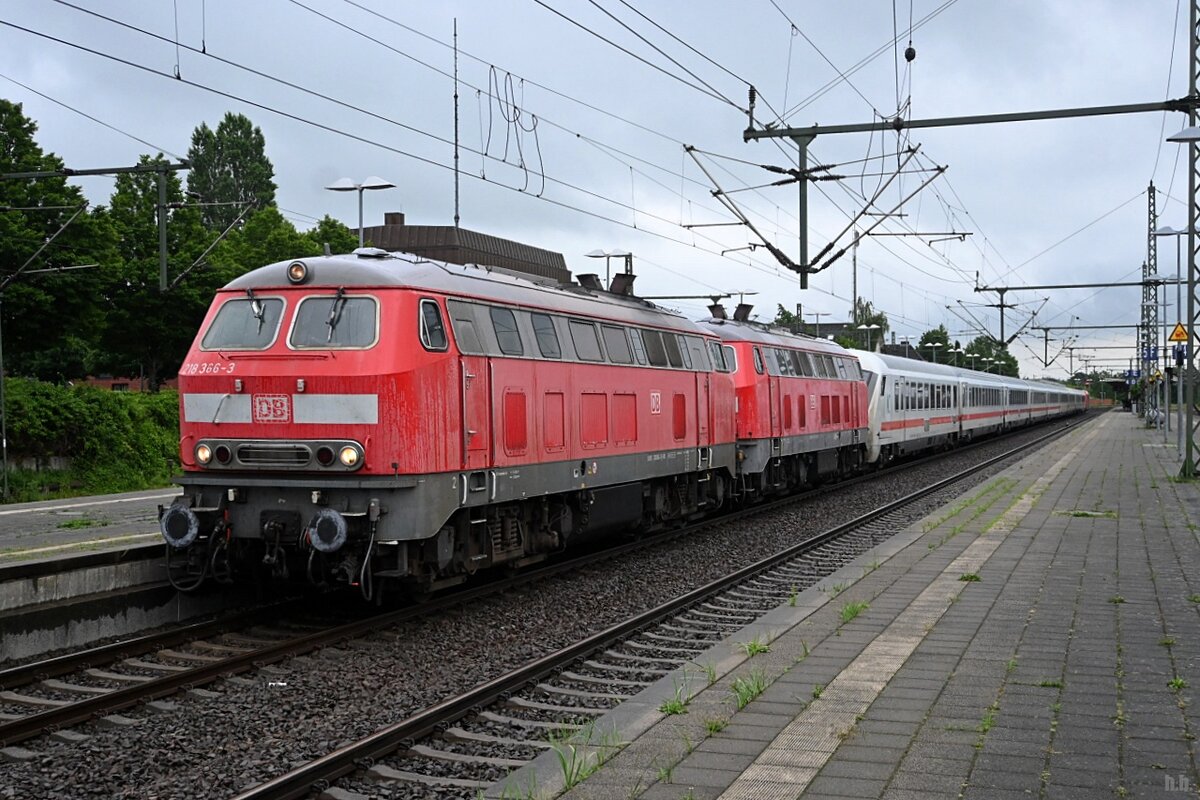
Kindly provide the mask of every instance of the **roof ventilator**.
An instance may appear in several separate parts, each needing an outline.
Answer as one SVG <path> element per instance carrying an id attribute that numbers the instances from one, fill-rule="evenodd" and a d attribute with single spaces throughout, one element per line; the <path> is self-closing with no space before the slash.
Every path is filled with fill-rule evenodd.
<path id="1" fill-rule="evenodd" d="M 748 321 L 753 305 L 745 303 L 739 303 L 734 312 L 734 320 L 736 321 L 743 322 Z"/>

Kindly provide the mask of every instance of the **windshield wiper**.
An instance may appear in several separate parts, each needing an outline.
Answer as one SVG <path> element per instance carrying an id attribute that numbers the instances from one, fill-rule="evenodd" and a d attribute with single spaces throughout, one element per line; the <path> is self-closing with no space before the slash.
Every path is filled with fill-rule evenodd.
<path id="1" fill-rule="evenodd" d="M 262 302 L 254 296 L 253 289 L 248 287 L 246 291 L 250 304 L 252 314 L 258 323 L 258 334 L 261 335 L 262 328 L 265 322 L 265 310 Z"/>
<path id="2" fill-rule="evenodd" d="M 330 308 L 326 323 L 329 329 L 327 337 L 327 343 L 332 342 L 332 338 L 336 327 L 340 319 L 341 313 L 345 305 L 345 292 L 344 287 L 338 287 L 336 295 Z"/>

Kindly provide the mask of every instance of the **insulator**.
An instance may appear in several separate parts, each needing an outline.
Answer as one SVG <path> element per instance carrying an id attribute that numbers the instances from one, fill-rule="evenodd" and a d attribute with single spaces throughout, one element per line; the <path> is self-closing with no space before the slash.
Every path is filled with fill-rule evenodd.
<path id="1" fill-rule="evenodd" d="M 915 59 L 916 55 L 916 50 L 910 43 L 909 46 L 905 48 L 904 55 L 906 61 L 911 63 Z"/>

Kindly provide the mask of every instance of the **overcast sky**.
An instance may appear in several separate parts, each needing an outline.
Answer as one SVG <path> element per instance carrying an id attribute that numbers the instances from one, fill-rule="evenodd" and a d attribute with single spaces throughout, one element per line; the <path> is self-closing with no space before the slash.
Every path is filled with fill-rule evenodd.
<path id="1" fill-rule="evenodd" d="M 1165 0 L 896 1 L 526 0 L 424 3 L 377 0 L 141 0 L 4 0 L 0 16 L 0 96 L 19 102 L 39 126 L 38 142 L 76 169 L 134 164 L 143 152 L 184 156 L 199 122 L 215 127 L 227 111 L 244 113 L 263 130 L 276 174 L 279 207 L 302 229 L 326 213 L 356 226 L 355 196 L 322 189 L 337 178 L 384 177 L 398 188 L 365 194 L 365 224 L 380 224 L 384 211 L 404 211 L 410 224 L 452 224 L 454 213 L 453 26 L 458 25 L 462 226 L 563 252 L 573 272 L 604 271 L 604 262 L 583 256 L 598 249 L 634 252 L 639 295 L 751 292 L 759 320 L 773 319 L 777 304 L 821 314 L 821 322 L 849 319 L 854 267 L 850 252 L 814 278 L 807 290 L 763 248 L 744 249 L 760 240 L 736 220 L 711 194 L 719 186 L 766 239 L 798 261 L 799 210 L 796 186 L 756 188 L 782 178 L 755 165 L 792 166 L 796 148 L 788 141 L 743 142 L 748 83 L 758 88 L 755 122 L 804 126 L 871 122 L 876 116 L 922 118 L 1162 101 L 1187 94 L 1187 6 Z M 996 293 L 975 293 L 975 284 L 1001 286 L 1138 280 L 1147 254 L 1147 188 L 1152 179 L 1158 190 L 1159 224 L 1185 228 L 1186 167 L 1181 147 L 1162 140 L 1187 124 L 1182 114 L 1153 114 L 918 130 L 905 135 L 822 135 L 811 145 L 811 159 L 844 178 L 809 185 L 810 257 L 840 235 L 871 197 L 875 210 L 903 212 L 874 228 L 877 233 L 933 234 L 866 237 L 857 252 L 859 294 L 887 313 L 896 336 L 916 335 L 941 323 L 964 345 L 983 329 L 999 335 Z M 1049 297 L 1033 325 L 1127 325 L 1138 321 L 1142 290 L 1010 291 L 1005 333 L 1011 334 Z M 1131 353 L 1132 330 L 1052 331 L 1051 358 L 1066 344 L 1129 347 L 1075 352 L 1122 369 Z M 1041 331 L 1012 344 L 1024 375 L 1066 377 L 1067 353 L 1044 367 Z M 93 203 L 106 203 L 114 181 L 92 177 L 79 182 Z M 1175 273 L 1176 239 L 1160 242 L 1160 272 Z M 696 318 L 704 315 L 705 300 L 662 301 Z M 897 179 L 898 148 L 920 147 Z M 929 244 L 949 231 L 971 236 Z M 948 169 L 918 192 L 937 165 Z M 910 39 L 917 55 L 910 65 L 903 56 Z"/>

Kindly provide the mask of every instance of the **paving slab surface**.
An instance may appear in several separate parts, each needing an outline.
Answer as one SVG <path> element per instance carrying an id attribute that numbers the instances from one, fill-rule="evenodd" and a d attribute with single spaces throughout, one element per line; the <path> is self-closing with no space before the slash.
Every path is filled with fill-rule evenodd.
<path id="1" fill-rule="evenodd" d="M 1119 411 L 1099 416 L 904 531 L 766 616 L 600 719 L 578 761 L 588 766 L 568 780 L 555 753 L 547 753 L 486 792 L 488 797 L 551 797 L 564 791 L 569 800 L 612 798 L 748 800 L 854 798 L 1175 798 L 1200 795 L 1196 741 L 1200 712 L 1194 702 L 1200 681 L 1200 483 L 1177 481 L 1178 455 L 1136 417 Z M 666 715 L 658 707 L 681 692 L 689 699 L 686 714 Z M 770 641 L 770 651 L 748 658 L 737 644 L 756 638 Z M 758 693 L 739 710 L 735 688 Z"/>

